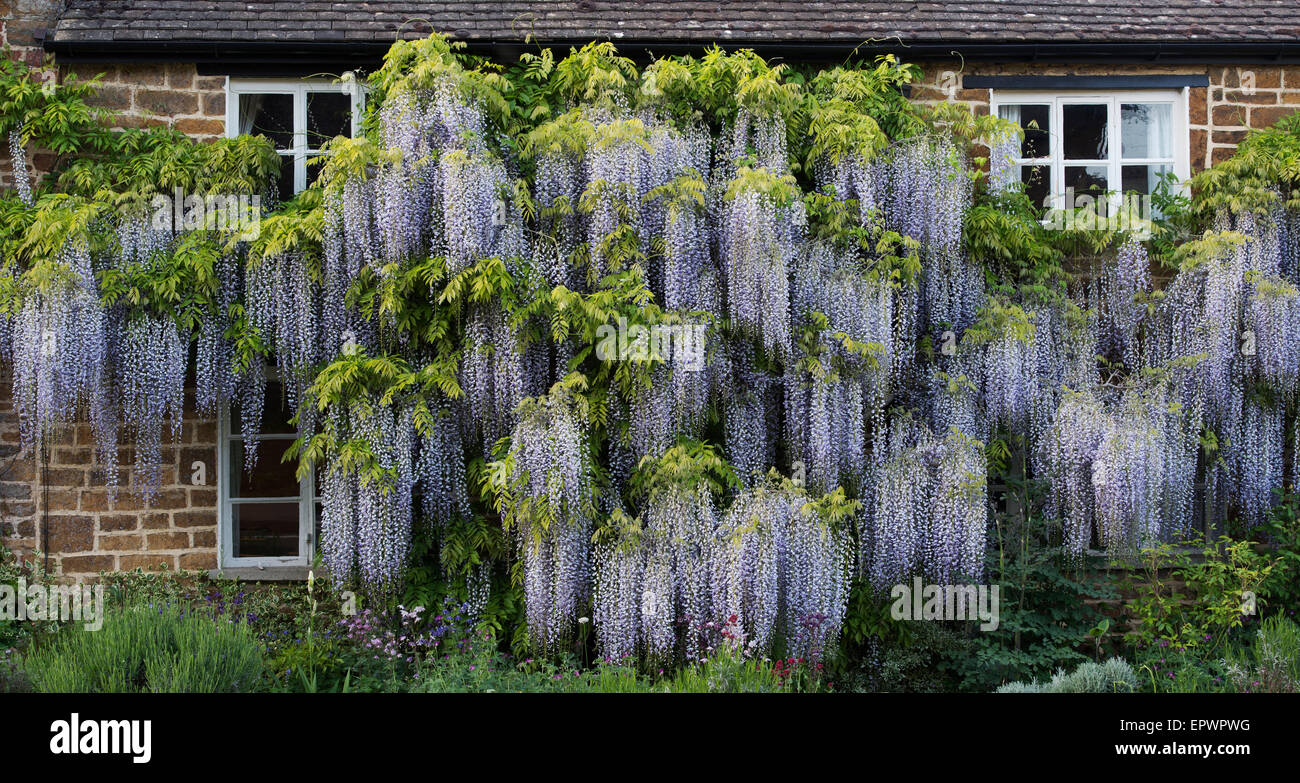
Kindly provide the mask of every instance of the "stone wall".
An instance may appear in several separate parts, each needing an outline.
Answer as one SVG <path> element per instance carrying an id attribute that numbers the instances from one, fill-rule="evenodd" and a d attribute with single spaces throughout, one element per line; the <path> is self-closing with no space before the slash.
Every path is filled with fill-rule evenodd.
<path id="1" fill-rule="evenodd" d="M 187 411 L 178 443 L 163 442 L 163 482 L 155 498 L 145 501 L 130 482 L 133 448 L 126 442 L 118 450 L 120 488 L 114 497 L 105 486 L 103 467 L 98 461 L 89 425 L 72 426 L 48 439 L 43 455 L 21 445 L 12 403 L 10 371 L 0 366 L 0 539 L 23 557 L 40 550 L 48 559 L 50 572 L 70 580 L 84 580 L 102 571 L 163 568 L 205 570 L 217 567 L 217 423 Z M 198 460 L 206 464 L 206 484 L 193 485 L 191 465 Z"/>
<path id="2" fill-rule="evenodd" d="M 133 128 L 167 126 L 202 141 L 216 140 L 225 134 L 225 76 L 198 76 L 195 64 L 176 63 L 156 64 L 84 64 L 60 69 L 62 77 L 75 73 L 79 79 L 100 78 L 100 86 L 91 104 L 111 111 L 117 117 L 115 128 Z"/>
<path id="3" fill-rule="evenodd" d="M 62 4 L 61 0 L 0 0 L 0 43 L 11 48 L 11 56 L 20 57 L 34 65 L 41 63 L 42 53 L 38 37 L 41 31 L 52 27 L 60 14 Z"/>
<path id="4" fill-rule="evenodd" d="M 1268 127 L 1283 117 L 1300 110 L 1300 66 L 1251 66 L 1209 68 L 1210 85 L 1207 104 L 1209 137 L 1207 141 L 1208 162 L 1214 165 L 1229 157 L 1248 130 Z"/>
<path id="5" fill-rule="evenodd" d="M 11 372 L 8 364 L 0 362 L 0 539 L 19 554 L 25 555 L 35 549 L 38 540 L 36 526 L 37 514 L 36 505 L 37 489 L 35 464 L 30 452 L 21 446 L 17 419 L 13 412 L 11 397 Z"/>
<path id="6" fill-rule="evenodd" d="M 63 79 L 74 73 L 81 81 L 99 76 L 100 88 L 89 104 L 109 110 L 117 117 L 114 128 L 171 127 L 200 141 L 216 140 L 225 134 L 225 76 L 199 76 L 193 63 L 119 63 L 115 64 L 79 64 L 74 66 L 46 68 L 41 72 L 46 79 Z M 9 56 L 40 70 L 46 59 L 37 35 L 55 23 L 60 3 L 55 0 L 0 0 L 0 44 L 9 46 Z M 57 165 L 56 159 L 49 151 L 28 147 L 28 160 L 35 176 L 40 177 Z M 12 163 L 6 143 L 0 143 L 0 188 L 12 187 Z"/>
<path id="7" fill-rule="evenodd" d="M 195 64 L 128 64 L 79 65 L 47 71 L 47 78 L 66 78 L 73 73 L 81 80 L 99 77 L 100 86 L 88 104 L 109 110 L 115 119 L 112 125 L 115 129 L 140 128 L 159 126 L 171 127 L 202 142 L 218 139 L 225 134 L 225 76 L 198 76 Z M 28 157 L 35 178 L 50 171 L 57 161 L 49 152 L 29 146 Z M 12 164 L 6 143 L 0 145 L 0 188 L 12 185 Z"/>
<path id="8" fill-rule="evenodd" d="M 7 47 L 9 57 L 38 69 L 45 62 L 45 54 L 38 38 L 42 31 L 53 26 L 60 11 L 60 0 L 0 0 L 0 46 Z M 0 188 L 13 187 L 12 161 L 8 151 L 8 141 L 0 138 Z M 28 160 L 38 176 L 53 166 L 54 158 L 46 151 L 28 148 Z M 46 78 L 53 78 L 53 72 L 49 71 Z"/>
<path id="9" fill-rule="evenodd" d="M 87 425 L 78 425 L 50 438 L 42 455 L 22 447 L 10 397 L 9 367 L 0 365 L 0 539 L 25 556 L 40 549 L 48 557 L 51 571 L 71 581 L 91 578 L 100 571 L 150 567 L 209 569 L 217 566 L 217 422 L 188 414 L 179 443 L 165 447 L 165 482 L 156 498 L 144 502 L 129 484 L 129 469 L 118 468 L 123 487 L 114 498 L 105 487 Z M 1210 86 L 1190 89 L 1188 111 L 1194 173 L 1229 156 L 1249 129 L 1268 126 L 1300 106 L 1300 66 L 1197 67 L 1182 65 L 1057 65 L 1038 63 L 989 63 L 952 61 L 924 62 L 924 77 L 911 94 L 920 103 L 952 100 L 970 103 L 977 114 L 989 112 L 989 90 L 964 88 L 963 80 L 970 75 L 1073 75 L 1206 74 Z M 114 113 L 119 128 L 166 126 L 207 142 L 225 133 L 225 77 L 199 76 L 193 64 L 118 63 L 49 69 L 46 78 L 100 78 L 101 85 L 93 103 Z M 0 41 L 10 46 L 10 55 L 38 67 L 45 60 L 35 33 L 51 25 L 59 4 L 53 0 L 0 0 Z M 29 159 L 39 175 L 56 161 L 41 150 L 29 150 Z M 196 461 L 207 463 L 207 486 L 192 485 L 190 465 Z M 11 183 L 11 165 L 6 152 L 0 149 L 0 188 Z M 120 449 L 119 465 L 129 466 L 133 457 L 129 443 Z"/>

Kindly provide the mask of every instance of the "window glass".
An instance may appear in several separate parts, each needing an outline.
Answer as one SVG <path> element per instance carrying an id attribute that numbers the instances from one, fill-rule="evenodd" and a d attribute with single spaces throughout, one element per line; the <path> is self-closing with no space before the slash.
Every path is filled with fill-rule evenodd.
<path id="1" fill-rule="evenodd" d="M 1051 156 L 1050 138 L 1051 126 L 1051 106 L 1046 104 L 1023 104 L 1021 105 L 1002 105 L 999 110 L 999 116 L 1017 123 L 1025 133 L 1021 148 L 1021 158 L 1039 158 Z"/>
<path id="2" fill-rule="evenodd" d="M 297 461 L 284 462 L 281 458 L 289 441 L 276 439 L 261 442 L 258 447 L 258 459 L 254 468 L 248 471 L 245 466 L 245 447 L 242 439 L 232 439 L 229 450 L 230 456 L 229 466 L 230 484 L 228 489 L 232 498 L 278 498 L 297 497 L 300 492 L 300 484 L 296 476 Z"/>
<path id="3" fill-rule="evenodd" d="M 276 192 L 281 202 L 292 198 L 296 193 L 295 180 L 295 163 L 293 155 L 281 155 L 279 172 L 276 177 Z"/>
<path id="4" fill-rule="evenodd" d="M 1149 196 L 1158 186 L 1163 175 L 1187 176 L 1178 146 L 1187 143 L 1176 134 L 1186 132 L 1179 121 L 1179 94 L 1172 90 L 1134 91 L 1097 96 L 1067 93 L 1057 96 L 1026 91 L 1018 101 L 1016 91 L 994 92 L 997 115 L 1020 126 L 1025 138 L 1013 163 L 1018 166 L 1025 193 L 1034 205 L 1069 206 L 1061 201 L 1068 193 L 1095 197 L 1109 192 L 1108 203 L 1118 206 L 1120 192 Z"/>
<path id="5" fill-rule="evenodd" d="M 1068 160 L 1102 160 L 1108 157 L 1107 111 L 1108 107 L 1104 104 L 1067 104 L 1062 107 L 1062 133 L 1064 158 Z"/>
<path id="6" fill-rule="evenodd" d="M 246 94 L 239 95 L 239 134 L 263 135 L 270 139 L 278 150 L 292 150 L 294 146 L 294 119 L 293 98 L 292 94 Z"/>
<path id="7" fill-rule="evenodd" d="M 1051 193 L 1051 175 L 1050 166 L 1044 165 L 1030 166 L 1021 166 L 1021 179 L 1025 186 L 1025 192 L 1032 205 L 1036 207 L 1049 205 L 1048 201 Z"/>
<path id="8" fill-rule="evenodd" d="M 326 156 L 321 154 L 307 156 L 307 183 L 309 187 L 314 184 L 321 175 L 325 166 L 325 161 L 323 160 Z"/>
<path id="9" fill-rule="evenodd" d="M 1166 158 L 1173 158 L 1172 139 L 1172 104 L 1121 104 L 1121 138 L 1122 156 L 1127 159 Z"/>
<path id="10" fill-rule="evenodd" d="M 223 435 L 225 460 L 221 479 L 224 495 L 221 523 L 228 528 L 229 558 L 303 558 L 308 553 L 302 552 L 303 525 L 304 503 L 311 503 L 312 498 L 304 493 L 304 485 L 296 476 L 297 461 L 283 461 L 284 452 L 298 434 L 289 422 L 293 412 L 286 407 L 281 384 L 273 380 L 267 384 L 256 465 L 251 470 L 245 466 L 246 446 L 241 430 L 239 405 L 229 406 Z"/>
<path id="11" fill-rule="evenodd" d="M 1106 192 L 1109 188 L 1107 170 L 1107 166 L 1066 166 L 1064 170 L 1064 180 L 1063 187 L 1067 190 L 1072 189 L 1077 194 L 1088 193 L 1097 194 Z"/>
<path id="12" fill-rule="evenodd" d="M 354 94 L 324 80 L 293 82 L 274 82 L 233 79 L 231 83 L 229 101 L 237 113 L 229 131 L 232 135 L 259 134 L 270 139 L 281 156 L 281 166 L 275 181 L 275 187 L 280 200 L 288 200 L 315 181 L 322 167 L 308 167 L 309 158 L 319 154 L 324 143 L 337 136 L 351 136 L 354 125 Z"/>
<path id="13" fill-rule="evenodd" d="M 299 504 L 295 502 L 238 503 L 232 506 L 231 524 L 233 528 L 234 558 L 271 557 L 298 557 L 300 549 L 299 521 Z"/>
<path id="14" fill-rule="evenodd" d="M 1122 170 L 1122 190 L 1126 193 L 1131 191 L 1144 195 L 1150 195 L 1158 186 L 1161 175 L 1172 172 L 1172 166 L 1165 164 L 1154 164 L 1152 165 L 1123 165 Z"/>
<path id="15" fill-rule="evenodd" d="M 310 149 L 319 149 L 323 143 L 337 136 L 351 136 L 351 96 L 340 92 L 308 92 L 306 97 L 307 113 L 307 144 Z"/>
<path id="16" fill-rule="evenodd" d="M 263 407 L 260 432 L 263 434 L 282 435 L 296 434 L 297 430 L 290 422 L 295 413 L 287 407 L 282 384 L 278 381 L 272 380 L 267 383 Z M 231 403 L 227 426 L 229 434 L 236 435 L 241 434 L 241 417 L 240 408 L 237 403 Z"/>

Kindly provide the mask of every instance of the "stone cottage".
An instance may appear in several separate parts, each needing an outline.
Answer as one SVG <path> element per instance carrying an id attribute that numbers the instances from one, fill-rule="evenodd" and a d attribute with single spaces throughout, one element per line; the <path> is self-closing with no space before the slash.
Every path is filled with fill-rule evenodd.
<path id="1" fill-rule="evenodd" d="M 1293 0 L 1168 0 L 1160 4 L 971 0 L 910 3 L 784 0 L 653 0 L 630 3 L 583 0 L 413 2 L 409 0 L 149 0 L 0 0 L 0 32 L 9 56 L 47 67 L 50 77 L 102 75 L 96 103 L 115 112 L 121 127 L 167 125 L 201 140 L 255 132 L 271 137 L 282 159 L 279 187 L 286 196 L 307 187 L 321 139 L 356 131 L 360 94 L 337 83 L 339 74 L 374 69 L 393 40 L 439 31 L 466 42 L 473 52 L 508 59 L 535 45 L 564 49 L 596 39 L 609 39 L 631 56 L 697 51 L 710 44 L 753 48 L 768 58 L 833 61 L 888 52 L 924 66 L 925 77 L 909 94 L 919 102 L 959 101 L 1019 122 L 1028 130 L 1019 165 L 1032 195 L 1049 202 L 1072 188 L 1148 192 L 1162 173 L 1187 177 L 1228 157 L 1250 129 L 1266 127 L 1300 107 L 1300 5 Z M 263 459 L 257 475 L 242 475 L 242 444 L 228 417 L 186 419 L 158 497 L 144 503 L 127 490 L 114 497 L 95 483 L 89 426 L 64 431 L 36 455 L 21 448 L 9 398 L 9 369 L 0 366 L 0 539 L 17 552 L 41 551 L 51 572 L 76 580 L 105 570 L 160 567 L 209 570 L 262 579 L 302 578 L 312 555 L 318 506 L 311 480 L 298 482 L 291 467 Z M 270 415 L 264 437 L 285 442 L 295 436 L 283 419 Z M 38 171 L 49 162 L 35 149 L 31 158 Z M 11 165 L 0 162 L 7 184 Z"/>

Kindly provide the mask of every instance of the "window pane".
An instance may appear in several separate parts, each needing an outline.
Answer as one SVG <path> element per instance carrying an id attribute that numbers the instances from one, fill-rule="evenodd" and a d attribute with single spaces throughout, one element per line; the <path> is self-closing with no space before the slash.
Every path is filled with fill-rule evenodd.
<path id="1" fill-rule="evenodd" d="M 299 553 L 299 507 L 296 503 L 241 503 L 232 505 L 233 543 L 234 557 L 297 557 Z"/>
<path id="2" fill-rule="evenodd" d="M 263 440 L 258 446 L 259 452 L 255 467 L 251 471 L 245 470 L 245 445 L 241 439 L 233 439 L 230 444 L 230 462 L 229 469 L 231 498 L 279 498 L 294 497 L 300 495 L 300 485 L 296 477 L 297 461 L 281 462 L 290 440 Z"/>
<path id="3" fill-rule="evenodd" d="M 297 430 L 290 422 L 295 412 L 288 409 L 280 381 L 271 380 L 267 383 L 260 432 L 264 434 L 296 434 Z M 241 415 L 238 403 L 232 403 L 230 407 L 229 423 L 230 434 L 237 435 L 241 434 Z"/>
<path id="4" fill-rule="evenodd" d="M 307 187 L 311 187 L 321 175 L 326 164 L 328 156 L 318 154 L 316 155 L 308 155 L 306 163 L 306 181 Z"/>
<path id="5" fill-rule="evenodd" d="M 1172 106 L 1168 104 L 1122 104 L 1121 109 L 1122 154 L 1124 158 L 1172 158 Z"/>
<path id="6" fill-rule="evenodd" d="M 338 136 L 351 136 L 351 95 L 336 92 L 307 92 L 307 146 L 312 149 L 318 149 L 323 142 Z"/>
<path id="7" fill-rule="evenodd" d="M 1156 164 L 1154 165 L 1128 165 L 1122 166 L 1122 191 L 1127 192 L 1135 192 L 1145 195 L 1151 194 L 1158 187 L 1160 175 L 1172 171 L 1172 167 L 1164 164 Z"/>
<path id="8" fill-rule="evenodd" d="M 1062 107 L 1063 115 L 1063 133 L 1064 155 L 1065 159 L 1104 159 L 1108 158 L 1107 147 L 1107 106 L 1103 104 L 1092 105 L 1068 104 Z"/>
<path id="9" fill-rule="evenodd" d="M 1021 179 L 1025 186 L 1025 191 L 1032 205 L 1036 207 L 1050 207 L 1050 166 L 1021 166 Z"/>
<path id="10" fill-rule="evenodd" d="M 294 160 L 293 155 L 280 155 L 280 170 L 277 177 L 276 192 L 281 201 L 289 201 L 296 193 L 295 189 Z"/>
<path id="11" fill-rule="evenodd" d="M 277 149 L 293 149 L 293 97 L 289 94 L 239 94 L 239 134 L 261 134 L 270 139 Z"/>
<path id="12" fill-rule="evenodd" d="M 1074 194 L 1090 193 L 1094 195 L 1108 191 L 1107 174 L 1107 168 L 1103 166 L 1066 166 L 1064 172 L 1064 179 L 1063 186 L 1066 190 L 1073 189 Z M 1066 207 L 1072 206 L 1067 202 Z"/>
<path id="13" fill-rule="evenodd" d="M 1050 105 L 1024 104 L 1022 105 L 1004 105 L 999 108 L 999 116 L 1017 123 L 1024 131 L 1024 138 L 1021 149 L 1021 156 L 1025 158 L 1037 158 L 1050 156 Z"/>

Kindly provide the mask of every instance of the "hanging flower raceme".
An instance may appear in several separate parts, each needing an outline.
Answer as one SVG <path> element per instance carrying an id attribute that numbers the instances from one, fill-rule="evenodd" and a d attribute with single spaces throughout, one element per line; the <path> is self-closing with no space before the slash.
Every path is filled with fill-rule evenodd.
<path id="1" fill-rule="evenodd" d="M 670 310 L 707 312 L 717 315 L 721 313 L 721 276 L 710 249 L 710 226 L 707 215 L 703 211 L 703 189 L 706 178 L 684 178 L 683 193 L 677 194 L 665 209 L 662 221 L 663 250 L 660 276 L 663 280 L 657 290 L 661 291 L 665 308 Z"/>
<path id="2" fill-rule="evenodd" d="M 709 324 L 685 321 L 656 324 L 648 328 L 634 327 L 634 336 L 628 341 L 627 350 L 634 362 L 648 366 L 649 385 L 635 387 L 626 403 L 632 457 L 660 457 L 679 436 L 700 437 L 706 420 L 711 394 L 717 386 L 717 378 L 711 361 Z"/>
<path id="3" fill-rule="evenodd" d="M 955 430 L 942 437 L 933 436 L 925 426 L 904 416 L 891 425 L 887 457 L 879 467 L 868 514 L 861 530 L 862 559 L 870 582 L 880 592 L 915 575 L 924 575 L 937 584 L 977 583 L 983 576 L 988 507 L 986 479 L 987 467 L 982 444 Z"/>
<path id="4" fill-rule="evenodd" d="M 464 421 L 466 439 L 480 443 L 484 454 L 489 454 L 496 441 L 507 434 L 514 425 L 516 408 L 524 398 L 527 373 L 524 350 L 520 346 L 520 336 L 512 326 L 507 313 L 497 303 L 472 306 L 465 330 L 466 342 L 460 365 L 460 382 L 465 394 L 468 415 Z"/>
<path id="5" fill-rule="evenodd" d="M 961 353 L 972 352 L 965 363 L 980 380 L 988 426 L 1006 426 L 1013 432 L 1027 432 L 1030 413 L 1042 388 L 1033 343 L 1036 338 L 1035 327 L 1030 315 L 1017 306 L 992 299 L 976 324 L 964 334 L 961 343 Z M 962 430 L 978 437 L 979 430 L 963 427 Z"/>
<path id="6" fill-rule="evenodd" d="M 775 463 L 777 437 L 779 433 L 780 387 L 777 379 L 757 366 L 754 360 L 752 345 L 740 340 L 727 346 L 729 372 L 724 374 L 722 385 L 725 451 L 742 482 L 748 484 L 765 474 Z"/>
<path id="7" fill-rule="evenodd" d="M 114 384 L 113 364 L 120 346 L 118 318 L 103 306 L 99 298 L 88 249 L 77 242 L 63 249 L 56 265 L 68 273 L 45 288 L 31 291 L 14 317 L 12 331 L 14 410 L 18 417 L 21 438 L 26 446 L 39 446 L 54 428 L 72 424 L 84 417 L 90 419 L 97 446 L 98 459 L 108 485 L 115 488 L 120 402 Z"/>
<path id="8" fill-rule="evenodd" d="M 1179 407 L 1171 404 L 1165 391 L 1160 388 L 1135 387 L 1126 391 L 1121 399 L 1109 405 L 1092 394 L 1069 393 L 1063 399 L 1051 432 L 1043 443 L 1052 489 L 1051 513 L 1062 520 L 1067 550 L 1079 556 L 1094 545 L 1109 549 L 1130 550 L 1178 538 L 1190 530 L 1195 505 L 1194 494 L 1198 446 L 1198 423 Z"/>
<path id="9" fill-rule="evenodd" d="M 18 194 L 21 202 L 28 207 L 34 206 L 35 201 L 31 186 L 31 177 L 27 162 L 26 147 L 21 129 L 15 129 L 10 131 L 8 138 L 9 148 L 13 170 L 14 187 Z"/>
<path id="10" fill-rule="evenodd" d="M 1157 342 L 1147 363 L 1172 368 L 1177 400 L 1190 418 L 1212 431 L 1224 449 L 1223 456 L 1205 469 L 1205 481 L 1212 519 L 1219 523 L 1235 513 L 1249 523 L 1260 521 L 1273 493 L 1283 483 L 1283 420 L 1277 401 L 1267 399 L 1273 392 L 1285 399 L 1293 395 L 1300 372 L 1300 351 L 1290 337 L 1299 313 L 1295 285 L 1282 274 L 1292 266 L 1284 256 L 1286 223 L 1270 216 L 1245 213 L 1217 218 L 1216 229 L 1186 248 L 1186 260 L 1161 301 Z M 1272 390 L 1261 396 L 1260 386 Z"/>
<path id="11" fill-rule="evenodd" d="M 526 619 L 532 644 L 538 649 L 555 650 L 572 635 L 579 614 L 591 596 L 593 569 L 592 533 L 596 501 L 595 476 L 579 401 L 565 386 L 557 385 L 548 395 L 523 402 L 520 417 L 511 434 L 510 449 L 505 461 L 492 464 L 498 509 L 513 532 L 522 564 Z"/>
<path id="12" fill-rule="evenodd" d="M 135 474 L 139 494 L 147 500 L 155 495 L 162 478 L 162 441 L 165 421 L 170 423 L 171 438 L 179 439 L 183 415 L 188 353 L 188 342 L 170 320 L 144 316 L 127 322 L 123 335 L 117 380 L 122 393 L 122 411 L 124 424 L 135 436 L 136 460 Z"/>
<path id="13" fill-rule="evenodd" d="M 444 404 L 430 412 L 430 423 L 419 441 L 418 458 L 415 467 L 414 483 L 421 499 L 421 508 L 427 520 L 439 529 L 443 529 L 456 518 L 466 519 L 471 516 L 465 464 L 465 454 L 461 431 L 459 405 Z"/>
<path id="14" fill-rule="evenodd" d="M 286 390 L 286 402 L 291 409 L 296 409 L 299 400 L 313 378 L 313 372 L 318 364 L 345 347 L 343 343 L 327 343 L 320 324 L 322 301 L 320 285 L 314 277 L 307 260 L 301 252 L 291 251 L 261 259 L 251 264 L 246 276 L 245 303 L 249 323 L 267 343 L 275 357 L 281 380 Z"/>
<path id="15" fill-rule="evenodd" d="M 195 366 L 195 402 L 198 412 L 214 415 L 222 404 L 235 398 L 238 377 L 234 347 L 226 334 L 228 327 L 227 315 L 235 304 L 240 301 L 244 286 L 241 260 L 230 254 L 222 254 L 215 263 L 218 286 L 215 301 L 201 312 L 196 341 Z"/>
<path id="16" fill-rule="evenodd" d="M 797 266 L 792 287 L 792 308 L 798 326 L 806 324 L 811 313 L 820 313 L 826 316 L 830 329 L 874 348 L 875 363 L 884 368 L 891 367 L 894 353 L 894 292 L 890 282 L 877 273 L 864 271 L 855 259 L 825 242 L 812 241 L 807 243 Z"/>
<path id="17" fill-rule="evenodd" d="M 752 107 L 746 106 L 739 109 L 727 135 L 719 140 L 724 166 L 729 169 L 728 176 L 735 176 L 739 167 L 752 160 L 757 166 L 773 172 L 785 172 L 789 170 L 789 151 L 787 139 L 787 125 L 784 115 L 775 107 Z"/>
<path id="18" fill-rule="evenodd" d="M 624 664 L 634 661 L 639 652 L 647 646 L 646 631 L 642 623 L 641 607 L 648 547 L 638 536 L 630 532 L 618 540 L 598 545 L 594 554 L 596 578 L 593 600 L 595 626 L 600 653 L 604 660 Z"/>
<path id="19" fill-rule="evenodd" d="M 1254 356 L 1254 374 L 1275 389 L 1289 396 L 1295 392 L 1300 374 L 1300 341 L 1294 338 L 1300 331 L 1300 292 L 1295 285 L 1279 276 L 1264 277 L 1256 275 L 1250 284 L 1254 290 L 1246 307 L 1245 325 L 1247 329 L 1242 350 L 1247 362 Z"/>
<path id="20" fill-rule="evenodd" d="M 1244 401 L 1239 428 L 1228 437 L 1224 457 L 1230 482 L 1219 489 L 1226 492 L 1225 500 L 1248 527 L 1262 524 L 1277 501 L 1277 494 L 1283 487 L 1283 480 L 1285 429 L 1284 412 L 1278 405 L 1247 396 Z"/>
<path id="21" fill-rule="evenodd" d="M 367 347 L 374 344 L 373 328 L 348 303 L 347 294 L 363 268 L 372 263 L 378 254 L 374 240 L 369 189 L 363 180 L 351 178 L 340 186 L 327 186 L 322 197 L 322 262 L 321 277 L 322 299 L 320 322 L 322 344 L 325 350 L 337 350 L 347 343 Z M 328 167 L 325 176 L 330 174 Z"/>
<path id="22" fill-rule="evenodd" d="M 880 170 L 873 161 L 860 154 L 846 156 L 836 164 L 824 158 L 819 161 L 816 172 L 818 190 L 833 193 L 838 202 L 855 203 L 859 225 L 865 227 L 873 225 L 878 218 L 877 194 L 882 186 L 875 181 Z"/>
<path id="23" fill-rule="evenodd" d="M 484 258 L 499 256 L 505 257 L 522 255 L 524 248 L 520 221 L 511 216 L 512 203 L 508 200 L 511 184 L 502 163 L 482 153 L 477 154 L 457 149 L 446 151 L 439 157 L 442 237 L 437 246 L 445 253 L 449 272 L 454 275 Z"/>
<path id="24" fill-rule="evenodd" d="M 963 226 L 971 195 L 970 180 L 963 157 L 950 139 L 923 136 L 897 144 L 877 162 L 879 170 L 876 178 L 881 187 L 880 200 L 885 226 L 920 243 L 923 266 L 921 286 L 924 318 L 921 323 L 932 332 L 943 326 L 960 332 L 972 323 L 984 301 L 983 272 L 966 258 L 962 243 Z"/>
<path id="25" fill-rule="evenodd" d="M 659 665 L 672 663 L 676 647 L 679 622 L 678 578 L 679 552 L 684 551 L 690 542 L 672 537 L 671 531 L 655 527 L 642 530 L 632 521 L 626 522 L 613 540 L 600 543 L 595 550 L 596 575 L 593 599 L 593 615 L 602 657 L 607 661 L 623 663 L 640 660 Z M 700 562 L 685 564 L 691 570 L 681 575 L 687 580 L 686 591 L 691 592 L 690 576 L 707 587 L 707 579 L 701 579 Z"/>
<path id="26" fill-rule="evenodd" d="M 859 486 L 866 462 L 865 418 L 867 414 L 871 382 L 880 374 L 878 356 L 869 345 L 856 342 L 843 333 L 817 332 L 817 324 L 809 327 L 802 347 L 808 352 L 800 362 L 788 364 L 784 379 L 785 435 L 804 480 L 812 487 L 822 491 L 829 491 L 841 486 Z"/>
<path id="27" fill-rule="evenodd" d="M 853 560 L 849 537 L 808 508 L 809 496 L 792 487 L 759 486 L 738 496 L 722 518 L 718 534 L 720 541 L 713 562 L 713 611 L 720 621 L 735 615 L 737 627 L 742 628 L 749 643 L 762 652 L 784 651 L 789 654 L 812 657 L 835 644 L 847 605 L 849 579 Z"/>
<path id="28" fill-rule="evenodd" d="M 714 562 L 720 547 L 714 508 L 715 497 L 726 487 L 738 485 L 734 474 L 711 445 L 683 439 L 659 457 L 640 460 L 636 496 L 644 498 L 641 517 L 631 520 L 621 507 L 611 513 L 609 523 L 598 531 L 597 570 L 594 615 L 603 655 L 617 661 L 633 655 L 648 663 L 664 665 L 683 655 L 686 660 L 698 660 L 715 640 L 708 629 L 721 627 L 713 608 Z"/>
<path id="29" fill-rule="evenodd" d="M 1034 396 L 1038 389 L 1038 378 L 1033 372 L 1032 356 L 1029 339 L 1005 330 L 998 338 L 988 344 L 984 357 L 983 376 L 985 387 L 985 400 L 990 421 L 1010 424 L 1015 431 L 1024 431 L 1027 414 L 1034 403 Z"/>
<path id="30" fill-rule="evenodd" d="M 936 370 L 932 373 L 926 411 L 928 424 L 932 432 L 948 432 L 954 430 L 980 440 L 985 440 L 989 437 L 992 424 L 987 405 L 981 405 L 979 387 L 962 370 L 962 364 L 954 366 L 955 374 Z"/>
<path id="31" fill-rule="evenodd" d="M 999 194 L 1011 192 L 1021 184 L 1021 172 L 1017 162 L 1021 154 L 1022 140 L 1021 134 L 1013 127 L 1008 124 L 999 128 L 995 133 L 989 144 L 989 170 L 988 189 L 990 193 Z"/>
<path id="32" fill-rule="evenodd" d="M 1150 261 L 1142 244 L 1135 238 L 1130 238 L 1121 247 L 1113 260 L 1104 267 L 1098 281 L 1099 292 L 1098 305 L 1100 316 L 1101 350 L 1118 358 L 1129 368 L 1141 367 L 1139 343 L 1140 329 L 1146 309 L 1137 297 L 1148 292 L 1150 285 Z"/>
<path id="33" fill-rule="evenodd" d="M 719 242 L 721 262 L 724 276 L 728 315 L 737 331 L 758 340 L 770 357 L 786 357 L 792 348 L 790 275 L 798 257 L 805 217 L 803 203 L 795 197 L 795 186 L 789 175 L 779 176 L 765 170 L 742 168 L 737 178 L 729 183 L 722 208 Z"/>
<path id="34" fill-rule="evenodd" d="M 360 399 L 331 410 L 327 418 L 329 433 L 340 445 L 324 468 L 321 512 L 322 548 L 326 565 L 338 585 L 357 583 L 371 595 L 391 595 L 402 586 L 410 550 L 413 518 L 414 463 L 417 437 L 412 406 L 383 406 L 377 399 Z"/>

